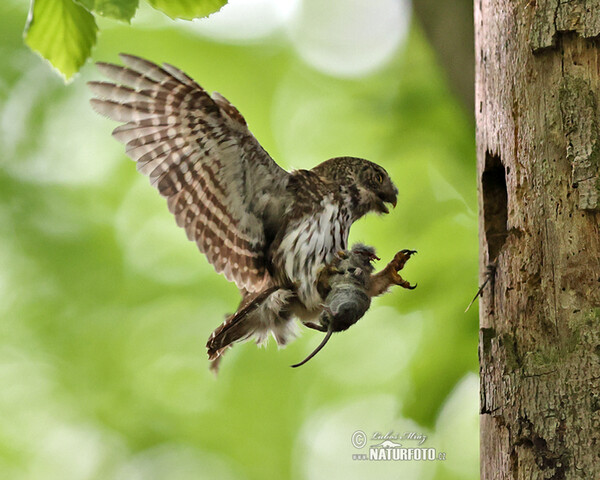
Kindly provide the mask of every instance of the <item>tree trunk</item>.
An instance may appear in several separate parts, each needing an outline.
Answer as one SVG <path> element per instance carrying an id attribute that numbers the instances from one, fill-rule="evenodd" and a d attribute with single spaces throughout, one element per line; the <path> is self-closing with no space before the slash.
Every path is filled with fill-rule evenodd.
<path id="1" fill-rule="evenodd" d="M 480 302 L 481 420 L 481 479 L 600 479 L 600 471 L 600 152 L 599 129 L 600 81 L 600 51 L 597 37 L 600 33 L 600 0 L 475 0 L 476 53 L 476 110 L 480 221 L 480 268 L 482 283 L 488 274 L 487 265 L 494 264 Z"/>

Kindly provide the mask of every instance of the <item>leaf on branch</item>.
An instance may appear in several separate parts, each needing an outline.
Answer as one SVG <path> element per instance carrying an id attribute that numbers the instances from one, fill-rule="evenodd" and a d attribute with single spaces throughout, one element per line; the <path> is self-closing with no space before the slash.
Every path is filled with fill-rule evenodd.
<path id="1" fill-rule="evenodd" d="M 156 9 L 161 11 L 172 18 L 178 18 L 188 20 L 207 16 L 221 9 L 227 2 L 227 0 L 147 0 L 150 5 Z"/>
<path id="2" fill-rule="evenodd" d="M 129 22 L 136 12 L 139 2 L 138 0 L 74 0 L 79 4 L 86 8 L 89 11 L 102 16 L 124 21 Z"/>
<path id="3" fill-rule="evenodd" d="M 62 74 L 67 82 L 73 76 L 86 61 L 96 40 L 97 26 L 93 15 L 83 7 L 72 0 L 33 0 L 31 6 L 25 32 L 25 43 L 33 50 L 49 61 L 56 70 Z"/>

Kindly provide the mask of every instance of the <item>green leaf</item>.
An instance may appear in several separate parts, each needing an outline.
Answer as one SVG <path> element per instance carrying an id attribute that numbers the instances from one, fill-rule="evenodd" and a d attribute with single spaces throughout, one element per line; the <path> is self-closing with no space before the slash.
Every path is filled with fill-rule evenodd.
<path id="1" fill-rule="evenodd" d="M 78 3 L 85 7 L 86 9 L 99 15 L 129 22 L 134 15 L 137 9 L 139 1 L 137 0 L 74 0 Z"/>
<path id="2" fill-rule="evenodd" d="M 177 18 L 189 20 L 207 16 L 221 9 L 227 2 L 227 0 L 147 0 L 150 5 L 156 9 L 161 11 L 172 18 Z"/>
<path id="3" fill-rule="evenodd" d="M 86 61 L 96 40 L 97 27 L 93 15 L 83 7 L 70 0 L 33 0 L 31 6 L 25 32 L 25 43 L 33 50 L 46 59 L 68 80 L 73 76 Z"/>

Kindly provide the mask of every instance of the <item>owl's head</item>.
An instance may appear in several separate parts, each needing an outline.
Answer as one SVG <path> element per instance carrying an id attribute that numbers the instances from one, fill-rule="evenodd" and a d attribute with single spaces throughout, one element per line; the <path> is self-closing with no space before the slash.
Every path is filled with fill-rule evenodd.
<path id="1" fill-rule="evenodd" d="M 372 211 L 379 213 L 389 213 L 387 203 L 396 207 L 398 191 L 385 169 L 371 161 L 354 157 L 338 157 L 325 161 L 313 169 L 317 174 L 327 177 L 348 188 L 352 195 L 356 213 L 358 217 Z"/>

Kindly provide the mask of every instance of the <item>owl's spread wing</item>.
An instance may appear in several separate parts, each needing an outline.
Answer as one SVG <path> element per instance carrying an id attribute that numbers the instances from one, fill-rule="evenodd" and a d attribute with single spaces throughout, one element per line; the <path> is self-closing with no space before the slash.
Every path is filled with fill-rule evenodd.
<path id="1" fill-rule="evenodd" d="M 195 242 L 218 272 L 222 272 L 228 280 L 235 282 L 239 288 L 252 292 L 260 291 L 272 281 L 265 266 L 265 222 L 274 220 L 264 217 L 278 211 L 271 204 L 281 198 L 290 174 L 277 165 L 249 131 L 244 119 L 237 109 L 218 93 L 209 94 L 185 73 L 168 64 L 158 65 L 134 56 L 120 55 L 126 67 L 99 62 L 98 69 L 116 83 L 90 82 L 89 86 L 98 97 L 90 101 L 99 113 L 124 123 L 113 131 L 113 136 L 126 145 L 126 153 L 137 162 L 138 170 L 149 176 L 151 182 L 167 200 L 169 209 L 175 216 L 178 226 L 185 228 L 188 238 Z"/>

